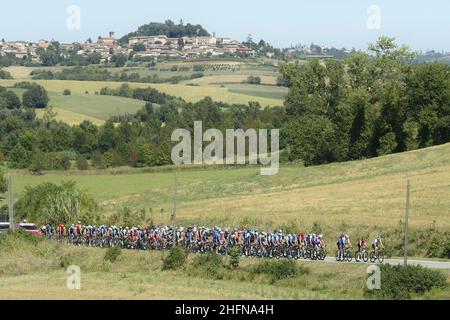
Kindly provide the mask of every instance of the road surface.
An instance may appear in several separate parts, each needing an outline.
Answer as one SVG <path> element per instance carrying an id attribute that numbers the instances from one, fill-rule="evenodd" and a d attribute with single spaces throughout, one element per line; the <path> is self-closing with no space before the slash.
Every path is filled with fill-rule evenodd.
<path id="1" fill-rule="evenodd" d="M 428 268 L 439 269 L 450 269 L 450 262 L 440 261 L 424 260 L 408 259 L 408 265 L 420 265 Z M 383 264 L 399 265 L 403 265 L 404 261 L 403 259 L 397 259 L 391 258 L 393 259 L 385 259 Z M 354 258 L 351 262 L 339 262 L 333 257 L 326 257 L 324 261 L 321 262 L 332 263 L 345 263 L 364 264 L 363 262 L 355 262 Z M 303 259 L 300 261 L 307 261 L 316 262 L 318 261 L 313 261 L 308 259 L 304 260 Z M 369 262 L 365 264 L 371 264 Z"/>

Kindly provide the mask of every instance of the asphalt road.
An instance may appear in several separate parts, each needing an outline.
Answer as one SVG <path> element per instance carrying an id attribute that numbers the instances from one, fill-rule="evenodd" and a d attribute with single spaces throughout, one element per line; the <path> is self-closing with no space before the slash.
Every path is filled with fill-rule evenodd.
<path id="1" fill-rule="evenodd" d="M 450 269 L 450 262 L 439 261 L 425 260 L 408 259 L 408 265 L 420 265 L 428 268 L 439 269 Z M 333 257 L 326 257 L 324 261 L 321 262 L 332 263 L 343 263 L 341 264 L 347 263 L 360 264 L 364 264 L 364 262 L 355 262 L 354 258 L 351 262 L 339 262 Z M 383 264 L 399 265 L 399 264 L 403 265 L 404 262 L 403 259 L 385 259 Z M 305 261 L 318 262 L 307 259 L 306 260 L 302 260 L 300 261 Z M 365 264 L 370 264 L 369 262 Z"/>

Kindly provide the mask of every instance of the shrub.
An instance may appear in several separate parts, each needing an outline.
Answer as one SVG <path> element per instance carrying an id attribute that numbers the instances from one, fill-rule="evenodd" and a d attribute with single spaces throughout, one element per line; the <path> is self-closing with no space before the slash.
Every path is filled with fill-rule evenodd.
<path id="1" fill-rule="evenodd" d="M 113 247 L 110 247 L 106 252 L 104 258 L 105 261 L 108 261 L 112 263 L 116 261 L 119 256 L 120 256 L 122 251 L 121 247 L 117 246 Z"/>
<path id="2" fill-rule="evenodd" d="M 245 82 L 251 84 L 261 84 L 261 78 L 258 76 L 249 76 Z"/>
<path id="3" fill-rule="evenodd" d="M 67 269 L 69 266 L 73 264 L 73 257 L 69 255 L 64 255 L 60 257 L 60 264 L 61 268 Z"/>
<path id="4" fill-rule="evenodd" d="M 299 268 L 293 260 L 286 260 L 276 261 L 266 260 L 261 262 L 254 267 L 251 272 L 255 274 L 264 274 L 268 275 L 272 278 L 272 282 L 279 280 L 304 274 L 309 274 L 310 272 L 309 268 L 301 266 L 303 267 Z"/>
<path id="5" fill-rule="evenodd" d="M 223 256 L 213 253 L 206 253 L 208 254 L 200 255 L 196 256 L 193 262 L 193 266 L 197 271 L 201 271 L 207 278 L 214 279 L 223 279 L 224 275 L 223 260 Z"/>
<path id="6" fill-rule="evenodd" d="M 12 75 L 7 71 L 3 70 L 0 70 L 0 79 L 13 79 Z"/>
<path id="7" fill-rule="evenodd" d="M 201 72 L 205 71 L 205 69 L 204 65 L 197 65 L 199 64 L 193 66 L 193 71 L 196 72 Z"/>
<path id="8" fill-rule="evenodd" d="M 239 248 L 235 246 L 231 246 L 228 250 L 228 254 L 230 258 L 229 261 L 229 267 L 232 269 L 237 269 L 239 266 L 241 253 Z"/>
<path id="9" fill-rule="evenodd" d="M 105 160 L 103 154 L 98 151 L 94 151 L 92 155 L 92 165 L 97 169 L 104 169 L 106 165 Z"/>
<path id="10" fill-rule="evenodd" d="M 79 154 L 78 154 L 76 158 L 76 165 L 78 170 L 87 170 L 88 168 L 88 163 L 86 159 L 83 155 Z"/>
<path id="11" fill-rule="evenodd" d="M 413 294 L 421 295 L 433 289 L 433 288 L 442 289 L 446 287 L 446 278 L 440 271 L 428 269 L 421 266 L 415 266 L 411 265 L 405 266 L 399 265 L 393 266 L 388 264 L 380 266 L 381 276 L 381 288 L 378 290 L 371 290 L 365 289 L 364 296 L 383 299 L 410 299 Z"/>
<path id="12" fill-rule="evenodd" d="M 69 170 L 71 167 L 71 163 L 69 157 L 68 157 L 64 155 L 62 155 L 61 158 L 61 164 L 64 170 Z"/>
<path id="13" fill-rule="evenodd" d="M 69 89 L 65 89 L 63 92 L 63 95 L 67 96 L 71 95 L 71 91 Z"/>
<path id="14" fill-rule="evenodd" d="M 163 260 L 163 265 L 162 269 L 165 270 L 176 270 L 182 268 L 185 264 L 186 260 L 188 256 L 188 252 L 181 247 L 179 246 L 174 246 L 169 252 L 169 253 Z"/>
<path id="15" fill-rule="evenodd" d="M 444 250 L 444 254 L 443 252 L 444 257 L 447 257 L 445 258 L 450 259 L 450 240 L 447 244 L 445 249 Z"/>

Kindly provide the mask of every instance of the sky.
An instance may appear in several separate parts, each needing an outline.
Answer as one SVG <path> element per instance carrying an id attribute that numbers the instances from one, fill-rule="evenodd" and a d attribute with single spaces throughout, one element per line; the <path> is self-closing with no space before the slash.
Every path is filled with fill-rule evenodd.
<path id="1" fill-rule="evenodd" d="M 433 50 L 450 52 L 450 1 L 446 0 L 296 0 L 224 0 L 220 1 L 208 0 L 130 0 L 126 1 L 108 0 L 23 0 L 19 1 L 6 1 L 0 10 L 0 38 L 11 40 L 36 41 L 40 39 L 53 39 L 63 42 L 83 41 L 90 37 L 94 40 L 100 35 L 105 35 L 114 30 L 118 36 L 134 31 L 141 25 L 151 22 L 163 22 L 168 18 L 177 23 L 182 19 L 186 23 L 200 24 L 211 33 L 215 32 L 217 36 L 229 37 L 243 42 L 250 33 L 254 40 L 264 39 L 276 47 L 287 47 L 299 43 L 303 44 L 312 42 L 337 47 L 364 49 L 382 35 L 395 37 L 398 44 L 407 44 L 415 50 Z M 79 28 L 67 28 L 67 21 L 73 21 L 73 14 L 66 12 L 71 5 L 76 5 L 80 10 Z"/>

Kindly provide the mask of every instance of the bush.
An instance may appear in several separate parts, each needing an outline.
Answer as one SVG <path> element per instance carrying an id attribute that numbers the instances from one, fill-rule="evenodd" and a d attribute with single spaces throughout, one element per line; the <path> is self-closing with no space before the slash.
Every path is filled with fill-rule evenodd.
<path id="1" fill-rule="evenodd" d="M 165 270 L 176 270 L 181 268 L 185 265 L 187 257 L 188 257 L 188 252 L 181 247 L 179 246 L 174 246 L 169 252 L 169 253 L 163 260 L 163 265 L 162 269 Z"/>
<path id="2" fill-rule="evenodd" d="M 83 155 L 79 154 L 78 154 L 76 158 L 76 165 L 78 170 L 87 170 L 88 168 L 88 163 L 86 159 Z"/>
<path id="3" fill-rule="evenodd" d="M 193 66 L 193 71 L 196 72 L 201 72 L 205 71 L 205 69 L 204 65 L 197 65 L 199 64 Z"/>
<path id="4" fill-rule="evenodd" d="M 237 269 L 239 266 L 241 253 L 239 248 L 235 246 L 231 246 L 228 250 L 228 254 L 230 258 L 229 261 L 229 267 L 232 269 Z"/>
<path id="5" fill-rule="evenodd" d="M 259 84 L 257 85 L 261 84 L 261 78 L 258 76 L 249 76 L 245 82 L 249 84 Z"/>
<path id="6" fill-rule="evenodd" d="M 293 260 L 285 260 L 277 261 L 265 260 L 256 265 L 252 270 L 252 273 L 257 274 L 264 274 L 268 275 L 272 278 L 272 282 L 279 280 L 304 274 L 310 274 L 310 269 L 303 266 L 299 268 Z"/>
<path id="7" fill-rule="evenodd" d="M 117 246 L 116 246 L 108 249 L 105 254 L 104 259 L 106 261 L 108 261 L 112 263 L 116 261 L 119 256 L 120 256 L 122 251 L 121 247 Z"/>
<path id="8" fill-rule="evenodd" d="M 103 154 L 98 151 L 94 151 L 92 155 L 92 165 L 97 169 L 104 169 L 106 165 L 105 162 L 105 160 Z"/>
<path id="9" fill-rule="evenodd" d="M 207 278 L 214 279 L 223 279 L 224 275 L 223 258 L 222 256 L 214 253 L 208 253 L 203 255 L 199 255 L 194 259 L 193 264 L 194 269 L 203 273 Z"/>
<path id="10" fill-rule="evenodd" d="M 371 290 L 365 289 L 364 296 L 383 299 L 411 299 L 413 294 L 421 295 L 433 289 L 433 288 L 442 289 L 446 287 L 446 277 L 440 271 L 428 269 L 421 266 L 416 266 L 410 265 L 406 266 L 398 265 L 394 266 L 388 264 L 380 266 L 381 276 L 381 289 L 377 290 Z"/>
<path id="11" fill-rule="evenodd" d="M 67 269 L 69 266 L 73 264 L 73 257 L 69 255 L 64 255 L 60 257 L 60 264 L 61 268 Z"/>
<path id="12" fill-rule="evenodd" d="M 444 250 L 444 257 L 447 257 L 445 258 L 450 259 L 450 242 L 448 242 L 445 249 Z"/>
<path id="13" fill-rule="evenodd" d="M 3 70 L 0 70 L 0 79 L 13 79 L 12 75 L 7 71 Z"/>
<path id="14" fill-rule="evenodd" d="M 69 89 L 65 89 L 63 92 L 63 95 L 67 96 L 71 95 L 71 91 Z"/>

